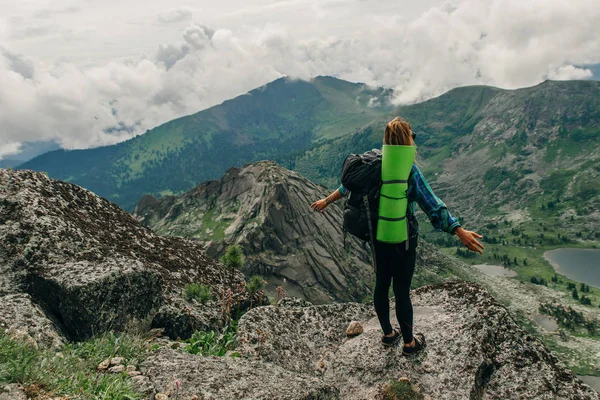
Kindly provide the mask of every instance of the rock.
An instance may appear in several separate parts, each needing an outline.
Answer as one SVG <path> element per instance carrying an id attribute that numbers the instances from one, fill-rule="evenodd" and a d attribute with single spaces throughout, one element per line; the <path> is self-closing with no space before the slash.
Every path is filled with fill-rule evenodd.
<path id="1" fill-rule="evenodd" d="M 307 307 L 313 305 L 312 303 L 304 299 L 296 297 L 284 297 L 277 302 L 277 307 L 298 308 Z"/>
<path id="2" fill-rule="evenodd" d="M 154 387 L 148 378 L 144 375 L 138 375 L 131 378 L 133 385 L 137 392 L 142 393 L 147 395 L 151 395 L 154 391 Z"/>
<path id="3" fill-rule="evenodd" d="M 155 400 L 168 400 L 169 395 L 162 393 L 157 393 L 154 397 Z"/>
<path id="4" fill-rule="evenodd" d="M 136 366 L 134 365 L 127 365 L 126 367 L 126 371 L 129 372 L 135 372 L 136 370 Z"/>
<path id="5" fill-rule="evenodd" d="M 266 277 L 270 291 L 281 285 L 289 296 L 304 298 L 316 304 L 329 303 L 333 301 L 361 300 L 373 290 L 369 285 L 372 275 L 369 253 L 359 240 L 349 235 L 344 236 L 341 224 L 342 218 L 342 207 L 335 205 L 330 206 L 325 214 L 315 213 L 307 207 L 309 203 L 330 194 L 325 188 L 312 182 L 295 172 L 286 169 L 270 161 L 262 161 L 227 170 L 221 181 L 208 181 L 179 196 L 169 196 L 159 199 L 142 198 L 134 210 L 134 216 L 146 226 L 161 234 L 196 238 L 207 244 L 207 254 L 218 259 L 229 245 L 235 243 L 241 245 L 246 257 L 244 271 L 247 276 L 258 274 Z"/>
<path id="6" fill-rule="evenodd" d="M 304 399 L 338 399 L 338 389 L 313 376 L 287 370 L 271 363 L 266 363 L 256 360 L 248 360 L 243 358 L 213 357 L 202 357 L 169 349 L 161 349 L 151 354 L 143 363 L 147 376 L 159 393 L 173 393 L 175 378 L 180 382 L 179 398 L 186 399 L 196 396 L 201 399 L 212 400 L 259 399 L 276 399 L 281 400 Z"/>
<path id="7" fill-rule="evenodd" d="M 324 358 L 320 358 L 315 364 L 315 371 L 317 371 L 321 373 L 324 373 L 326 368 L 326 365 L 324 360 L 322 359 Z"/>
<path id="8" fill-rule="evenodd" d="M 106 359 L 99 364 L 97 368 L 98 371 L 105 371 L 109 368 L 111 364 L 110 361 L 111 361 L 110 359 Z"/>
<path id="9" fill-rule="evenodd" d="M 359 321 L 351 321 L 346 330 L 346 335 L 349 337 L 353 337 L 359 335 L 363 332 L 363 328 Z"/>
<path id="10" fill-rule="evenodd" d="M 287 369 L 300 372 L 309 373 L 313 372 L 315 360 L 319 359 L 326 351 L 336 347 L 346 337 L 345 330 L 349 323 L 356 320 L 367 320 L 375 316 L 374 309 L 368 305 L 356 303 L 343 303 L 311 306 L 302 308 L 284 308 L 272 306 L 261 307 L 250 310 L 239 321 L 238 336 L 240 344 L 237 351 L 247 356 L 259 355 L 268 361 L 277 363 Z"/>
<path id="11" fill-rule="evenodd" d="M 18 341 L 22 342 L 31 347 L 37 350 L 38 346 L 37 342 L 26 332 L 15 328 L 9 328 L 4 332 L 10 339 L 14 341 Z"/>
<path id="12" fill-rule="evenodd" d="M 121 373 L 125 371 L 125 366 L 121 365 L 117 365 L 110 367 L 108 370 L 109 373 Z"/>
<path id="13" fill-rule="evenodd" d="M 108 330 L 123 331 L 135 324 L 152 324 L 153 328 L 179 327 L 174 333 L 184 338 L 196 327 L 216 329 L 222 326 L 219 301 L 204 304 L 188 303 L 181 297 L 186 284 L 198 282 L 211 286 L 215 294 L 226 290 L 232 278 L 234 285 L 243 282 L 243 275 L 237 271 L 232 275 L 223 265 L 207 257 L 200 243 L 182 238 L 158 237 L 114 204 L 76 185 L 54 180 L 34 171 L 0 169 L 0 242 L 4 245 L 0 255 L 0 295 L 3 305 L 0 309 L 0 322 L 6 326 L 25 327 L 31 337 L 38 342 L 60 344 L 62 335 L 78 341 Z M 29 332 L 30 327 L 35 327 L 36 332 Z M 186 318 L 178 317 L 185 312 Z"/>
<path id="14" fill-rule="evenodd" d="M 128 376 L 133 377 L 135 377 L 141 375 L 141 372 L 137 371 L 127 371 Z"/>
<path id="15" fill-rule="evenodd" d="M 1 388 L 0 389 L 0 400 L 27 400 L 28 398 L 26 394 L 21 386 L 17 384 L 8 384 Z"/>
<path id="16" fill-rule="evenodd" d="M 251 310 L 240 319 L 238 337 L 242 339 L 239 350 L 247 356 L 257 355 L 265 363 L 272 363 L 286 370 L 318 377 L 322 383 L 339 390 L 339 399 L 360 400 L 375 397 L 381 387 L 401 372 L 425 398 L 439 399 L 450 398 L 504 399 L 517 397 L 521 399 L 556 398 L 599 399 L 599 395 L 578 379 L 539 341 L 522 330 L 513 320 L 504 306 L 500 304 L 480 285 L 462 282 L 449 282 L 420 288 L 412 293 L 412 300 L 415 307 L 415 326 L 417 332 L 424 332 L 428 343 L 425 351 L 417 357 L 408 358 L 401 355 L 401 345 L 387 349 L 380 344 L 381 330 L 378 320 L 369 307 L 354 303 L 323 305 L 289 309 L 270 306 Z M 343 330 L 352 320 L 364 321 L 362 334 L 350 340 L 346 340 Z M 392 307 L 389 315 L 396 313 Z"/>
<path id="17" fill-rule="evenodd" d="M 114 357 L 110 359 L 110 365 L 113 366 L 118 366 L 124 364 L 125 360 L 123 357 Z"/>
<path id="18" fill-rule="evenodd" d="M 40 307 L 33 303 L 31 297 L 27 294 L 22 293 L 20 294 L 10 294 L 0 297 L 0 329 L 18 332 L 20 337 L 28 342 L 35 347 L 42 344 L 44 347 L 59 348 L 64 342 L 60 331 L 57 327 L 44 313 Z"/>

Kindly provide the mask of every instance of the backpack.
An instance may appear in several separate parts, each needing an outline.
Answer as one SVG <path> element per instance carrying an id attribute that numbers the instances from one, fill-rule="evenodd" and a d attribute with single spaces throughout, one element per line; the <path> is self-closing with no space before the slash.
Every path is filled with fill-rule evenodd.
<path id="1" fill-rule="evenodd" d="M 350 195 L 344 207 L 343 214 L 343 224 L 344 230 L 356 237 L 364 241 L 370 241 L 374 239 L 374 233 L 376 230 L 378 217 L 379 199 L 381 184 L 381 152 L 377 148 L 362 154 L 350 154 L 344 161 L 342 167 L 341 179 L 342 185 L 350 191 Z M 367 207 L 370 211 L 367 213 Z"/>
<path id="2" fill-rule="evenodd" d="M 382 182 L 381 177 L 381 150 L 374 149 L 362 154 L 351 154 L 347 156 L 342 165 L 341 184 L 351 192 L 344 206 L 343 213 L 343 229 L 352 235 L 366 242 L 374 240 L 377 227 L 380 191 Z M 409 229 L 409 237 L 413 237 L 418 231 L 418 223 L 416 217 L 412 214 L 407 214 Z M 370 216 L 373 239 L 369 230 L 369 220 L 366 215 Z M 368 202 L 369 213 L 366 212 Z"/>

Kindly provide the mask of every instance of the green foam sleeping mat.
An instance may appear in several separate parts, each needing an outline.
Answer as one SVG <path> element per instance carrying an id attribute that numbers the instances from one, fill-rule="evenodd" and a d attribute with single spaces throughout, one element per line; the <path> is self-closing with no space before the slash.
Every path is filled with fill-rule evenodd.
<path id="1" fill-rule="evenodd" d="M 408 178 L 414 161 L 416 150 L 416 146 L 383 145 L 382 154 L 382 181 L 379 204 L 379 212 L 376 237 L 378 241 L 388 243 L 402 243 L 408 239 L 408 229 L 406 215 L 408 199 L 407 200 Z"/>

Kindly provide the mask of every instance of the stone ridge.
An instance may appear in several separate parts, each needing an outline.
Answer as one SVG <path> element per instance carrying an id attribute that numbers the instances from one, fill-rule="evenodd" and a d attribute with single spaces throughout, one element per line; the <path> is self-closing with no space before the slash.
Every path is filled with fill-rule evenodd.
<path id="1" fill-rule="evenodd" d="M 269 282 L 268 291 L 274 291 L 275 287 L 282 285 L 289 295 L 304 298 L 318 304 L 334 301 L 360 300 L 371 292 L 372 272 L 369 252 L 364 244 L 350 235 L 345 235 L 342 228 L 342 209 L 339 204 L 332 205 L 324 213 L 316 213 L 309 208 L 311 203 L 328 195 L 329 191 L 324 187 L 311 182 L 297 173 L 286 169 L 270 161 L 263 161 L 229 169 L 220 181 L 208 181 L 180 196 L 169 196 L 157 200 L 148 196 L 141 199 L 134 211 L 134 216 L 157 233 L 163 235 L 196 238 L 204 243 L 210 256 L 219 257 L 228 245 L 236 243 L 241 245 L 247 258 L 244 269 L 245 275 L 262 274 Z"/>
<path id="2" fill-rule="evenodd" d="M 313 305 L 303 300 L 290 298 L 283 299 L 277 305 L 253 308 L 240 319 L 238 334 L 240 357 L 197 357 L 165 347 L 152 355 L 141 365 L 149 379 L 148 392 L 160 392 L 191 399 L 195 396 L 206 400 L 261 399 L 336 399 L 351 400 L 382 399 L 382 388 L 388 381 L 404 377 L 426 399 L 498 399 L 560 399 L 599 400 L 599 395 L 575 376 L 539 341 L 525 332 L 513 321 L 505 307 L 500 304 L 480 285 L 466 282 L 448 282 L 419 288 L 412 293 L 415 310 L 415 328 L 425 334 L 427 346 L 424 352 L 412 358 L 403 357 L 401 344 L 387 349 L 381 345 L 381 329 L 371 306 L 355 303 Z M 344 333 L 351 321 L 359 321 L 364 332 L 351 338 Z M 173 383 L 179 381 L 180 391 L 175 393 Z M 393 306 L 389 314 L 394 315 Z"/>
<path id="3" fill-rule="evenodd" d="M 426 352 L 416 358 L 407 358 L 401 355 L 401 345 L 387 350 L 380 344 L 381 330 L 377 318 L 361 305 L 351 303 L 295 308 L 261 307 L 245 314 L 239 323 L 240 349 L 242 353 L 299 373 L 319 376 L 326 384 L 339 389 L 340 399 L 373 399 L 383 384 L 390 379 L 406 376 L 430 399 L 507 399 L 511 398 L 530 399 L 599 399 L 598 394 L 578 379 L 539 341 L 525 332 L 513 321 L 505 307 L 500 304 L 479 284 L 460 282 L 447 282 L 420 288 L 413 292 L 416 331 L 424 332 L 427 342 Z M 365 332 L 354 338 L 344 338 L 342 325 L 357 318 L 363 325 Z M 393 305 L 389 315 L 394 315 Z"/>
<path id="4" fill-rule="evenodd" d="M 82 339 L 106 330 L 121 330 L 133 323 L 159 323 L 173 336 L 185 337 L 196 329 L 219 326 L 220 303 L 216 301 L 205 306 L 184 301 L 182 297 L 183 285 L 193 282 L 200 282 L 211 286 L 216 294 L 229 285 L 230 273 L 220 264 L 206 256 L 201 246 L 196 242 L 180 238 L 157 236 L 116 205 L 76 185 L 50 179 L 43 174 L 27 170 L 15 171 L 0 169 L 0 240 L 4 245 L 0 250 L 0 294 L 3 305 L 8 295 L 26 293 L 32 297 L 23 297 L 19 303 L 34 301 L 26 307 L 41 306 L 49 320 L 43 324 L 55 325 L 55 333 L 47 334 L 50 338 L 62 332 L 70 339 Z M 18 323 L 10 318 L 11 312 L 21 312 L 4 308 L 0 313 L 0 322 L 9 325 Z M 242 281 L 243 276 L 238 273 L 233 275 L 234 285 Z M 169 324 L 176 319 L 179 324 Z"/>

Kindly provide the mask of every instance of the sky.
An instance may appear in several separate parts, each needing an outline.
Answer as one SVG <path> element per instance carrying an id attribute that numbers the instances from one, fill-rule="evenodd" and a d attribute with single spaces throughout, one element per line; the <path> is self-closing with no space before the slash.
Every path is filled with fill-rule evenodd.
<path id="1" fill-rule="evenodd" d="M 427 100 L 457 86 L 484 84 L 510 89 L 531 86 L 548 79 L 591 79 L 600 61 L 600 7 L 597 0 L 419 0 L 229 0 L 225 1 L 89 0 L 0 0 L 0 158 L 17 155 L 29 142 L 55 142 L 65 149 L 87 148 L 118 143 L 175 118 L 216 105 L 283 76 L 306 79 L 322 74 L 394 89 L 394 103 L 406 104 Z"/>

